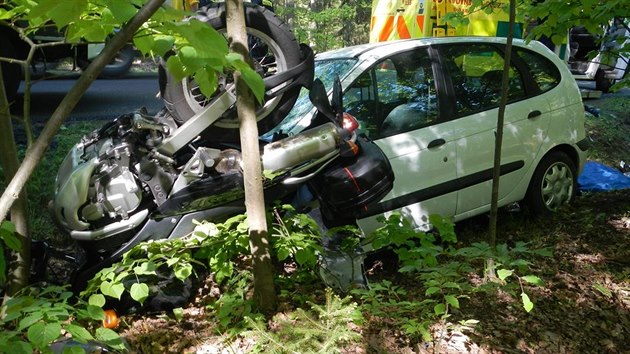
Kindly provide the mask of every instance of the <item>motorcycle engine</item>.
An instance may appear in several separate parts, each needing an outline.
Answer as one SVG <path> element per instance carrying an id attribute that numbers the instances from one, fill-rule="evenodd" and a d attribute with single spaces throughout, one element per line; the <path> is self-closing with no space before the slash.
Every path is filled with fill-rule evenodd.
<path id="1" fill-rule="evenodd" d="M 55 185 L 55 194 L 52 205 L 54 219 L 76 240 L 99 240 L 134 228 L 143 222 L 149 214 L 148 208 L 164 200 L 177 175 L 172 159 L 164 158 L 160 159 L 151 148 L 159 143 L 171 128 L 169 122 L 160 122 L 155 118 L 136 113 L 122 116 L 98 130 L 88 135 L 72 148 L 60 166 Z"/>

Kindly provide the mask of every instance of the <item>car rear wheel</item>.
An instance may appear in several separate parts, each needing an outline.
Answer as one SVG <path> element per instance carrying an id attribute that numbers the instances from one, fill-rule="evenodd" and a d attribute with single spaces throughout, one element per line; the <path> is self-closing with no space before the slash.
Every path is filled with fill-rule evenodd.
<path id="1" fill-rule="evenodd" d="M 527 209 L 534 214 L 540 215 L 547 214 L 556 211 L 563 205 L 571 201 L 575 194 L 577 189 L 577 184 L 576 167 L 572 160 L 563 152 L 556 151 L 543 158 L 535 171 L 529 186 L 527 194 L 524 201 Z"/>

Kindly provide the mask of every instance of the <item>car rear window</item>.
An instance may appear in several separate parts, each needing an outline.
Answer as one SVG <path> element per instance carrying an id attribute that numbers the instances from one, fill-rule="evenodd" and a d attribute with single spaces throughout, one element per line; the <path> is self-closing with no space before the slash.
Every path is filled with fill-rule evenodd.
<path id="1" fill-rule="evenodd" d="M 504 62 L 503 55 L 497 46 L 489 44 L 469 43 L 463 44 L 444 45 L 440 49 L 444 64 L 452 83 L 456 116 L 460 117 L 498 107 L 501 96 L 501 85 Z M 508 77 L 508 103 L 516 101 L 525 97 L 525 93 L 522 75 L 515 66 L 511 65 Z"/>
<path id="2" fill-rule="evenodd" d="M 520 48 L 516 50 L 517 55 L 525 62 L 534 80 L 542 92 L 547 92 L 559 84 L 561 75 L 555 64 L 548 59 L 541 55 L 525 49 Z"/>

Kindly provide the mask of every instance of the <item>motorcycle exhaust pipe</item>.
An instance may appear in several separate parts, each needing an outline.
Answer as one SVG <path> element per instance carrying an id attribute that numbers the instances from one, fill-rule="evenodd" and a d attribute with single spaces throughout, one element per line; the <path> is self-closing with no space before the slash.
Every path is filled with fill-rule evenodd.
<path id="1" fill-rule="evenodd" d="M 280 140 L 266 145 L 263 149 L 262 160 L 263 170 L 273 171 L 273 172 L 282 170 L 297 166 L 307 161 L 320 158 L 338 149 L 342 138 L 342 130 L 332 123 L 327 123 L 301 133 Z"/>

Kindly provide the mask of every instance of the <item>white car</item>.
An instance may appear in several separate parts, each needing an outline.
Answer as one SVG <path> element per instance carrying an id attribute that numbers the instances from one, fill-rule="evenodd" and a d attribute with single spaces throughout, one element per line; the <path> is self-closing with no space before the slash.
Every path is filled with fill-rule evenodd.
<path id="1" fill-rule="evenodd" d="M 378 202 L 370 204 L 358 217 L 358 224 L 366 233 L 378 227 L 377 216 L 398 210 L 418 228 L 425 228 L 428 214 L 452 215 L 454 222 L 490 211 L 494 148 L 506 38 L 469 37 L 415 39 L 362 45 L 318 54 L 315 63 L 315 74 L 329 89 L 337 75 L 341 79 L 345 109 L 360 121 L 360 129 L 373 140 L 388 158 L 395 175 L 393 189 Z M 499 196 L 499 206 L 522 201 L 535 213 L 544 213 L 553 211 L 573 198 L 577 190 L 577 177 L 584 166 L 588 144 L 584 126 L 584 112 L 579 89 L 565 63 L 540 43 L 515 40 L 509 77 L 508 103 L 506 107 Z M 289 134 L 298 132 L 311 125 L 315 112 L 307 97 L 303 95 L 278 129 Z"/>

